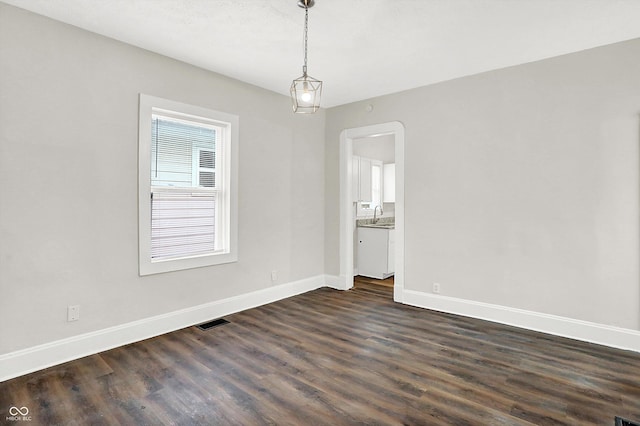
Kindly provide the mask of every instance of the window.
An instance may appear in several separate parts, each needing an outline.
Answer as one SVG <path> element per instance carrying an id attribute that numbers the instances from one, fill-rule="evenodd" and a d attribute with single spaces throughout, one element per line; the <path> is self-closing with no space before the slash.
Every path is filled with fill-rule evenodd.
<path id="1" fill-rule="evenodd" d="M 383 182 L 382 167 L 383 165 L 381 161 L 362 157 L 360 157 L 359 170 L 359 179 L 365 181 L 366 185 L 360 185 L 360 191 L 366 191 L 366 194 L 359 194 L 360 200 L 356 204 L 356 214 L 357 218 L 363 218 L 374 215 L 374 210 L 376 206 L 383 206 L 382 200 L 383 198 L 382 186 Z"/>
<path id="2" fill-rule="evenodd" d="M 382 184 L 382 166 L 376 161 L 372 161 L 371 174 L 371 184 L 372 192 L 371 201 L 371 206 L 382 206 L 381 188 Z"/>
<path id="3" fill-rule="evenodd" d="M 215 149 L 197 148 L 193 156 L 193 163 L 194 167 L 192 175 L 193 177 L 193 186 L 198 186 L 202 187 L 215 188 Z"/>
<path id="4" fill-rule="evenodd" d="M 238 116 L 140 94 L 139 129 L 139 261 L 140 275 L 145 275 L 237 261 L 237 188 Z"/>

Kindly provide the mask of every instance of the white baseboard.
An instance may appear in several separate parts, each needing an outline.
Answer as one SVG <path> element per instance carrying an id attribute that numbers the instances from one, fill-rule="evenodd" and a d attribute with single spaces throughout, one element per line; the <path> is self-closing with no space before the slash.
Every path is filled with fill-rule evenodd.
<path id="1" fill-rule="evenodd" d="M 404 289 L 401 298 L 403 303 L 414 306 L 453 314 L 495 322 L 550 334 L 626 350 L 640 352 L 640 331 L 633 330 L 584 321 L 553 315 L 456 298 Z"/>
<path id="2" fill-rule="evenodd" d="M 342 277 L 330 275 L 320 275 L 314 277 L 263 289 L 253 292 L 125 324 L 48 343 L 6 354 L 0 356 L 0 382 L 55 365 L 169 332 L 286 298 L 325 286 L 346 291 L 346 280 Z M 636 352 L 640 352 L 640 332 L 638 331 L 501 306 L 403 289 L 399 298 L 405 304 L 509 325 Z"/>
<path id="3" fill-rule="evenodd" d="M 180 310 L 64 339 L 5 354 L 0 356 L 0 382 L 52 366 L 117 347 L 166 333 L 269 303 L 326 286 L 333 287 L 326 275 L 319 275 L 310 278 L 263 289 L 249 293 Z"/>

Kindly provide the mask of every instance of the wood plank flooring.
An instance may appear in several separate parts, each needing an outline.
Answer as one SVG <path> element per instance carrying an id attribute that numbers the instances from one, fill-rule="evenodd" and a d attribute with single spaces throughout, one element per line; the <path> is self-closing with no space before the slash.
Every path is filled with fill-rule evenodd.
<path id="1" fill-rule="evenodd" d="M 0 383 L 0 423 L 5 422 L 9 407 L 29 407 L 32 425 L 263 425 L 339 425 L 346 424 L 413 425 L 614 425 L 614 415 L 640 420 L 640 355 L 486 322 L 396 304 L 392 300 L 390 287 L 359 282 L 355 289 L 345 292 L 324 288 L 226 317 L 231 323 L 204 331 L 191 327 Z"/>
<path id="2" fill-rule="evenodd" d="M 365 277 L 363 276 L 354 276 L 354 286 L 358 286 L 364 284 L 371 284 L 380 285 L 388 287 L 394 287 L 394 275 L 388 278 L 383 280 Z"/>

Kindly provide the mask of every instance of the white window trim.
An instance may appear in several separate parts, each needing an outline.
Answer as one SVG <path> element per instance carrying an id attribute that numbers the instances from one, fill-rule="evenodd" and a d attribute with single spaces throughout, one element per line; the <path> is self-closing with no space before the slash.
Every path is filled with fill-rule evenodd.
<path id="1" fill-rule="evenodd" d="M 141 276 L 234 262 L 238 261 L 238 170 L 239 116 L 143 94 L 139 96 L 139 165 L 138 182 L 139 230 L 139 272 Z M 224 197 L 224 211 L 216 212 L 217 228 L 226 230 L 225 237 L 227 245 L 225 250 L 211 254 L 182 258 L 151 261 L 151 181 L 150 177 L 151 163 L 151 138 L 152 114 L 164 111 L 175 117 L 182 115 L 186 117 L 195 116 L 210 122 L 223 129 L 219 145 L 215 148 L 219 151 L 217 157 L 223 162 L 216 172 L 223 172 L 216 175 L 216 184 L 225 189 L 222 193 Z"/>

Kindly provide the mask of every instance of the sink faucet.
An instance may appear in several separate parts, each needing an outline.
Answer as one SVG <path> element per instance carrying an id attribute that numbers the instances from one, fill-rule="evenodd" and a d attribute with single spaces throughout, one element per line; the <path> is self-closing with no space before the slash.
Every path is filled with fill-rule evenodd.
<path id="1" fill-rule="evenodd" d="M 380 210 L 380 216 L 384 215 L 383 214 L 382 206 L 380 205 L 376 205 L 374 209 L 374 216 L 373 221 L 374 225 L 379 219 L 380 218 L 376 218 L 376 214 L 378 207 Z"/>

